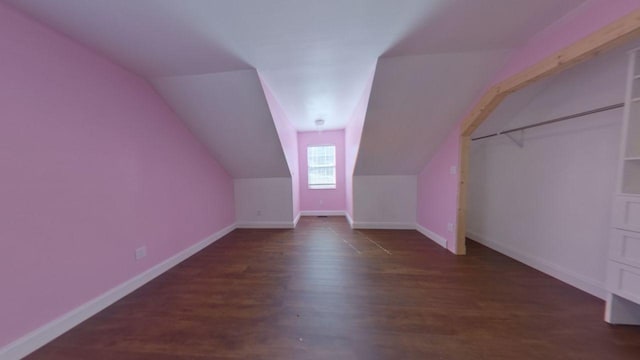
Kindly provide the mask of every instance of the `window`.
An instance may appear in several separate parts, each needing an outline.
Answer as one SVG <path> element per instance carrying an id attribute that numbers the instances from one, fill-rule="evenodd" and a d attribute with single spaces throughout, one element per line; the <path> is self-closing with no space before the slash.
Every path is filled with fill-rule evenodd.
<path id="1" fill-rule="evenodd" d="M 322 146 L 311 146 L 307 147 L 308 173 L 308 185 L 309 189 L 336 189 L 336 157 L 335 146 L 331 145 L 324 145 Z"/>

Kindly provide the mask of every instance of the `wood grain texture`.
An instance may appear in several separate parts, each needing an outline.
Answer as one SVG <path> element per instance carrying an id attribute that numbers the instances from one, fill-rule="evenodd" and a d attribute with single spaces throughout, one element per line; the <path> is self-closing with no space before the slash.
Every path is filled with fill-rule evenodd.
<path id="1" fill-rule="evenodd" d="M 302 218 L 296 230 L 237 230 L 32 354 L 28 359 L 429 359 L 640 359 L 640 328 L 608 326 L 602 319 L 602 301 L 475 243 L 468 243 L 468 256 L 459 258 L 412 230 L 351 230 L 343 218 Z"/>
<path id="2" fill-rule="evenodd" d="M 456 233 L 456 240 L 455 255 L 466 255 L 466 220 L 467 206 L 468 186 L 467 181 L 468 179 L 471 136 L 459 136 L 460 147 L 458 164 L 459 174 L 457 201 L 459 205 L 457 208 Z"/>

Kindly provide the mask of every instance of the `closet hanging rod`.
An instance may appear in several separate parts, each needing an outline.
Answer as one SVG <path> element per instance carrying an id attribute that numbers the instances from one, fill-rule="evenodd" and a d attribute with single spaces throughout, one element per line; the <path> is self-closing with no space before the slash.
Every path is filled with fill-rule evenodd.
<path id="1" fill-rule="evenodd" d="M 500 135 L 524 130 L 558 122 L 576 118 L 585 116 L 606 111 L 620 108 L 624 107 L 624 103 L 620 103 L 611 105 L 590 110 L 583 112 L 561 117 L 546 121 L 534 124 L 503 131 L 493 134 L 483 136 L 471 139 L 472 141 L 484 139 Z"/>

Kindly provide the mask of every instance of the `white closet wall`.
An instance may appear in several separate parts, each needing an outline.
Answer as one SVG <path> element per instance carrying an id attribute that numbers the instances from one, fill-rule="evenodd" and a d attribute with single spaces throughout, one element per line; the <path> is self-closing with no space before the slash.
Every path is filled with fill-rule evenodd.
<path id="1" fill-rule="evenodd" d="M 605 284 L 609 234 L 611 226 L 611 206 L 616 183 L 617 163 L 623 110 L 617 109 L 524 131 L 524 146 L 520 148 L 504 135 L 472 142 L 470 165 L 468 215 L 468 236 L 490 247 L 601 298 L 606 297 Z M 515 111 L 497 111 L 478 132 L 476 136 L 569 115 L 624 101 L 627 57 L 625 52 L 618 51 L 565 72 L 539 86 L 537 94 L 515 93 L 503 106 L 517 104 L 522 107 Z"/>

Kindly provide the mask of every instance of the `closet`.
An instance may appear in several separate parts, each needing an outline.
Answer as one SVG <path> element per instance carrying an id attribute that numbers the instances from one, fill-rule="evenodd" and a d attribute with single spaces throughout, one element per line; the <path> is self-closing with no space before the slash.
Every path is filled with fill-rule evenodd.
<path id="1" fill-rule="evenodd" d="M 467 237 L 606 301 L 605 321 L 616 324 L 640 324 L 640 50 L 631 50 L 637 42 L 614 50 L 527 87 L 509 96 L 473 134 L 470 154 Z"/>
<path id="2" fill-rule="evenodd" d="M 640 325 L 640 49 L 636 49 L 629 52 L 629 63 L 620 155 L 617 190 L 613 203 L 612 216 L 612 225 L 607 272 L 607 287 L 610 292 L 607 301 L 605 320 L 610 323 Z"/>

